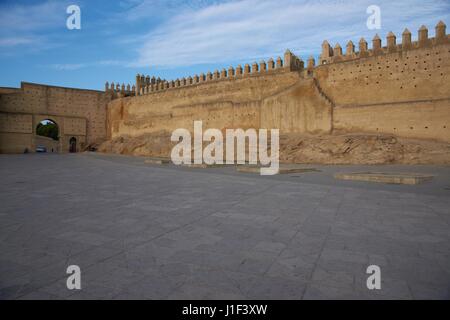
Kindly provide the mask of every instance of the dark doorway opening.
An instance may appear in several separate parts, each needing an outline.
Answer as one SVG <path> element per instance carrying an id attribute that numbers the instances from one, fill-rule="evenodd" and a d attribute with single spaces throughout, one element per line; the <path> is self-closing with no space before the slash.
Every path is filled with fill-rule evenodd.
<path id="1" fill-rule="evenodd" d="M 69 141 L 69 145 L 70 145 L 69 149 L 70 153 L 74 153 L 77 152 L 77 148 L 76 143 L 77 142 L 75 137 L 72 137 Z"/>

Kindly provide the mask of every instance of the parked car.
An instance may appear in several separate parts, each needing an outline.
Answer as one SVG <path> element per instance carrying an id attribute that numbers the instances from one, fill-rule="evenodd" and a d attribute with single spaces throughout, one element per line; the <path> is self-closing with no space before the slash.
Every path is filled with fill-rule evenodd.
<path id="1" fill-rule="evenodd" d="M 48 151 L 47 150 L 45 146 L 37 146 L 36 148 L 36 152 L 40 153 L 44 153 Z"/>

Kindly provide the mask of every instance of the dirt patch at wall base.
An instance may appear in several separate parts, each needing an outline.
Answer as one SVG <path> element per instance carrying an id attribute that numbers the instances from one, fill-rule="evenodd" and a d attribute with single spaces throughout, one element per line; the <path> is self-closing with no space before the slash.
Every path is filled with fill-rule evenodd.
<path id="1" fill-rule="evenodd" d="M 280 162 L 285 163 L 341 164 L 435 164 L 446 165 L 450 164 L 450 144 L 432 141 L 401 138 L 392 135 L 374 134 L 362 134 L 320 135 L 292 134 L 280 136 Z M 105 142 L 99 146 L 98 151 L 108 153 L 125 154 L 129 155 L 159 157 L 170 157 L 171 151 L 175 143 L 170 141 L 170 132 L 160 132 L 133 137 L 129 136 L 122 136 Z"/>
<path id="2" fill-rule="evenodd" d="M 285 136 L 280 137 L 280 162 L 299 163 L 342 164 L 450 164 L 450 144 L 431 141 L 400 138 L 392 135 L 351 134 L 343 135 L 329 135 L 319 136 L 290 134 Z"/>

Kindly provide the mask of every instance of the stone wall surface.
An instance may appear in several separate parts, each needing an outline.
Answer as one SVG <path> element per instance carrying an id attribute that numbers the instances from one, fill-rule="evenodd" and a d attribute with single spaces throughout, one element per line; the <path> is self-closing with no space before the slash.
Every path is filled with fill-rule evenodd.
<path id="1" fill-rule="evenodd" d="M 184 87 L 174 88 L 159 92 L 154 92 L 150 94 L 113 100 L 108 106 L 109 118 L 109 124 L 113 138 L 124 134 L 134 136 L 147 133 L 165 130 L 170 132 L 177 128 L 192 129 L 194 120 L 202 120 L 204 128 L 216 128 L 220 129 L 231 128 L 260 128 L 260 116 L 261 102 L 265 97 L 277 94 L 294 85 L 300 80 L 300 75 L 296 72 L 278 72 L 265 75 L 261 75 L 223 81 L 215 81 Z"/>
<path id="2" fill-rule="evenodd" d="M 441 141 L 450 142 L 450 46 L 445 44 L 435 46 L 404 51 L 320 66 L 316 68 L 315 74 L 324 93 L 335 103 L 333 128 L 341 132 L 356 132 L 385 133 L 394 134 L 402 137 L 430 139 Z"/>

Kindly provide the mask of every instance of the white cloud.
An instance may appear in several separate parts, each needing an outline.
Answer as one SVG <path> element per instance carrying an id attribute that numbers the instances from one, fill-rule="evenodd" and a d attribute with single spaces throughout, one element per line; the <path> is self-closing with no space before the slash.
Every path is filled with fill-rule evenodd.
<path id="1" fill-rule="evenodd" d="M 372 37 L 374 32 L 366 29 L 366 8 L 375 2 L 371 0 L 354 1 L 342 0 L 317 1 L 301 0 L 266 0 L 243 0 L 184 9 L 144 36 L 138 36 L 142 45 L 138 46 L 138 57 L 135 66 L 169 67 L 186 66 L 207 63 L 223 63 L 228 61 L 249 60 L 280 55 L 287 47 L 303 56 L 319 52 L 322 40 L 340 41 L 343 47 L 348 40 L 358 40 L 361 36 Z M 440 18 L 449 18 L 450 5 L 448 1 L 440 0 L 420 0 L 394 1 L 383 0 L 377 1 L 382 10 L 382 28 L 380 35 L 385 36 L 391 29 L 399 35 L 405 27 L 415 27 L 423 23 L 431 23 L 431 29 Z M 139 5 L 133 9 L 128 18 L 133 19 L 139 18 Z M 148 2 L 144 1 L 141 6 Z"/>
<path id="2" fill-rule="evenodd" d="M 57 63 L 43 66 L 45 67 L 49 67 L 52 69 L 60 71 L 70 71 L 77 70 L 90 67 L 97 67 L 120 66 L 127 66 L 128 61 L 116 60 L 101 60 L 97 61 L 90 62 L 72 63 Z"/>
<path id="3" fill-rule="evenodd" d="M 50 67 L 56 70 L 61 71 L 71 71 L 81 69 L 89 66 L 89 64 L 81 63 L 76 63 L 74 64 L 54 64 L 50 65 Z"/>
<path id="4" fill-rule="evenodd" d="M 0 47 L 12 47 L 20 45 L 26 45 L 35 42 L 35 39 L 24 37 L 9 37 L 7 38 L 0 38 Z"/>
<path id="5" fill-rule="evenodd" d="M 65 28 L 65 24 L 66 14 L 65 10 L 67 1 L 48 0 L 44 2 L 36 4 L 8 4 L 6 3 L 0 4 L 0 48 L 9 49 L 18 46 L 28 45 L 33 51 L 46 47 L 53 47 L 49 43 L 47 31 L 53 28 Z"/>
<path id="6" fill-rule="evenodd" d="M 66 15 L 65 10 L 66 6 L 63 1 L 48 0 L 48 1 L 38 4 L 30 5 L 31 4 L 23 5 L 16 4 L 10 5 L 3 4 L 0 8 L 0 28 L 1 32 L 9 33 L 13 32 L 34 31 L 58 25 L 64 26 Z"/>
<path id="7" fill-rule="evenodd" d="M 125 13 L 125 19 L 129 21 L 146 20 L 151 20 L 157 18 L 165 18 L 176 15 L 187 10 L 196 10 L 217 4 L 228 2 L 237 0 L 124 0 L 119 3 L 121 7 L 130 9 Z M 121 15 L 123 17 L 122 12 Z"/>

